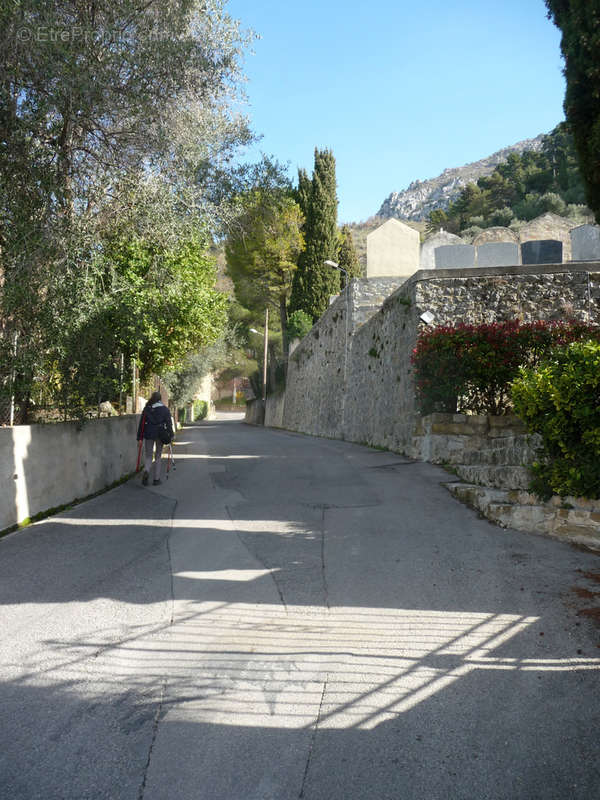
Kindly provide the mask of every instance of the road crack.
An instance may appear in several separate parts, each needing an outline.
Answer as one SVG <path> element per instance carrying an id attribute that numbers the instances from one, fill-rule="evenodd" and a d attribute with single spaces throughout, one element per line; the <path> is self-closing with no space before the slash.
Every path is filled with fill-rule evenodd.
<path id="1" fill-rule="evenodd" d="M 160 721 L 163 715 L 163 708 L 166 695 L 167 683 L 166 677 L 161 687 L 161 692 L 156 712 L 154 716 L 151 742 L 150 743 L 147 759 L 144 769 L 142 780 L 138 794 L 138 800 L 143 800 L 146 786 L 147 777 L 151 761 L 153 750 L 157 735 Z"/>
<path id="2" fill-rule="evenodd" d="M 327 609 L 330 609 L 329 597 L 326 571 L 325 548 L 325 516 L 327 508 L 328 507 L 322 506 L 321 531 L 321 568 L 323 589 L 325 604 Z"/>
<path id="3" fill-rule="evenodd" d="M 273 571 L 276 567 L 272 566 L 252 550 L 241 535 L 235 524 L 235 522 L 229 506 L 225 506 L 225 508 L 236 535 L 240 542 L 247 551 L 269 574 L 274 584 L 286 614 L 288 614 L 288 608 L 284 596 L 283 590 Z"/>
<path id="4" fill-rule="evenodd" d="M 160 695 L 153 721 L 152 734 L 147 757 L 146 763 L 144 767 L 142 779 L 138 793 L 138 800 L 143 800 L 146 787 L 147 778 L 160 722 L 163 716 L 163 710 L 167 691 L 168 677 L 165 676 L 162 683 Z M 173 626 L 175 610 L 173 563 L 170 542 L 170 538 L 173 531 L 173 524 L 177 503 L 175 500 L 171 518 L 171 529 L 165 540 L 167 553 L 168 564 L 170 575 L 171 613 L 167 629 Z"/>
<path id="5" fill-rule="evenodd" d="M 316 738 L 321 718 L 323 704 L 328 682 L 328 675 L 326 675 L 324 681 L 317 717 L 313 729 L 310 743 L 304 772 L 299 795 L 298 796 L 299 800 L 304 797 L 304 792 L 316 741 Z"/>

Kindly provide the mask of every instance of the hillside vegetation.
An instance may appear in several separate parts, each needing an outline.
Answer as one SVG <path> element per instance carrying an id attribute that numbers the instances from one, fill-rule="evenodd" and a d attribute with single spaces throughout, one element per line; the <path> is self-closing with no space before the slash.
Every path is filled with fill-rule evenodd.
<path id="1" fill-rule="evenodd" d="M 437 209 L 445 209 L 456 200 L 461 191 L 465 186 L 491 174 L 498 165 L 506 161 L 510 154 L 520 155 L 527 150 L 540 151 L 545 134 L 541 134 L 534 139 L 527 139 L 502 149 L 483 159 L 458 167 L 447 168 L 437 177 L 425 180 L 414 180 L 405 191 L 391 193 L 386 199 L 377 213 L 378 216 L 386 218 L 393 217 L 404 220 L 425 221 L 431 212 Z"/>
<path id="2" fill-rule="evenodd" d="M 511 153 L 505 162 L 498 165 L 490 175 L 479 178 L 476 182 L 468 184 L 460 193 L 457 199 L 446 209 L 436 209 L 430 213 L 426 232 L 432 233 L 442 228 L 447 231 L 469 237 L 490 226 L 508 226 L 518 229 L 523 222 L 531 220 L 545 212 L 550 212 L 569 217 L 576 223 L 591 220 L 591 213 L 585 204 L 585 190 L 578 166 L 574 143 L 565 123 L 561 123 L 551 133 L 544 137 L 539 151 L 527 150 L 520 154 Z"/>

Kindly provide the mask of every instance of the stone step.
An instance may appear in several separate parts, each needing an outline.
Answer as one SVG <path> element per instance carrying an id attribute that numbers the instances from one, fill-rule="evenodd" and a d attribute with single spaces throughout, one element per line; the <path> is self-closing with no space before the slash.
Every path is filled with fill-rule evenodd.
<path id="1" fill-rule="evenodd" d="M 466 450 L 463 454 L 463 463 L 470 465 L 478 465 L 482 464 L 495 465 L 521 466 L 530 464 L 536 459 L 538 450 L 541 444 L 541 437 L 535 436 L 526 436 L 510 437 L 484 441 L 481 446 L 475 449 Z"/>
<path id="2" fill-rule="evenodd" d="M 463 453 L 463 462 L 468 465 L 513 466 L 525 466 L 531 464 L 537 458 L 536 448 L 515 447 L 493 448 L 491 449 L 483 448 L 480 450 L 470 450 Z"/>
<path id="3" fill-rule="evenodd" d="M 540 534 L 546 534 L 564 540 L 583 545 L 595 551 L 600 551 L 600 500 L 587 500 L 580 498 L 564 498 L 554 497 L 545 503 L 531 493 L 515 490 L 505 490 L 464 483 L 446 483 L 447 488 L 457 499 L 475 509 L 488 519 L 502 527 Z"/>
<path id="4" fill-rule="evenodd" d="M 483 464 L 485 465 L 456 465 L 455 469 L 459 477 L 472 484 L 506 490 L 527 490 L 531 479 L 529 468 L 523 466 L 497 465 Z"/>

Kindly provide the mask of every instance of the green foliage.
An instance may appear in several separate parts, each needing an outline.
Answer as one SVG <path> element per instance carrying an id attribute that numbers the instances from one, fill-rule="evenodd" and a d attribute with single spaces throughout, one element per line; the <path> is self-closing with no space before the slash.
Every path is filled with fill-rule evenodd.
<path id="1" fill-rule="evenodd" d="M 345 270 L 349 281 L 353 278 L 362 276 L 362 272 L 357 253 L 349 226 L 344 225 L 341 230 L 337 262 L 340 267 Z"/>
<path id="2" fill-rule="evenodd" d="M 208 402 L 203 400 L 195 400 L 193 404 L 194 416 L 195 420 L 200 420 L 205 419 L 208 413 Z"/>
<path id="3" fill-rule="evenodd" d="M 340 292 L 340 273 L 324 264 L 325 260 L 336 260 L 338 248 L 336 179 L 335 172 L 335 160 L 332 151 L 315 149 L 314 168 L 311 182 L 303 170 L 299 172 L 298 200 L 306 221 L 304 226 L 305 248 L 300 256 L 293 280 L 289 307 L 289 311 L 304 310 L 315 321 L 322 315 L 329 305 L 329 297 Z"/>
<path id="4" fill-rule="evenodd" d="M 498 165 L 492 174 L 466 186 L 447 210 L 436 210 L 431 212 L 427 226 L 427 233 L 432 234 L 441 228 L 452 233 L 475 233 L 481 229 L 497 225 L 509 226 L 517 220 L 528 221 L 545 212 L 551 212 L 561 215 L 569 213 L 569 205 L 585 203 L 584 187 L 577 163 L 577 158 L 573 139 L 569 134 L 564 122 L 543 139 L 541 152 L 525 151 L 521 156 L 511 152 L 506 162 Z"/>
<path id="5" fill-rule="evenodd" d="M 107 242 L 104 254 L 107 270 L 112 266 L 112 273 L 107 280 L 110 300 L 105 312 L 106 328 L 115 342 L 127 353 L 137 354 L 142 365 L 142 380 L 152 374 L 160 374 L 180 364 L 187 354 L 216 340 L 224 328 L 226 303 L 225 296 L 213 290 L 216 274 L 214 263 L 208 254 L 206 244 L 197 236 L 166 247 L 152 239 L 124 238 L 111 239 Z"/>
<path id="6" fill-rule="evenodd" d="M 598 77 L 600 73 L 600 26 L 599 22 L 600 4 L 598 0 L 546 0 L 548 15 L 562 32 L 561 49 L 565 62 L 566 92 L 564 108 L 568 124 L 573 134 L 582 176 L 585 183 L 585 191 L 588 205 L 596 215 L 596 221 L 600 223 L 600 97 L 598 93 Z"/>
<path id="7" fill-rule="evenodd" d="M 163 377 L 164 382 L 168 389 L 171 400 L 175 403 L 184 405 L 193 401 L 194 397 L 200 389 L 203 380 L 209 373 L 222 370 L 234 362 L 240 353 L 241 341 L 238 326 L 230 320 L 217 340 L 211 344 L 207 345 L 187 354 L 183 361 L 174 371 L 165 373 Z M 256 366 L 252 362 L 251 369 Z"/>
<path id="8" fill-rule="evenodd" d="M 297 339 L 303 339 L 310 331 L 313 326 L 312 318 L 305 312 L 301 310 L 298 310 L 289 315 L 288 320 L 287 332 L 290 341 Z"/>
<path id="9" fill-rule="evenodd" d="M 173 364 L 191 347 L 215 338 L 221 326 L 222 302 L 212 291 L 213 274 L 203 251 L 206 245 L 193 241 L 197 231 L 217 226 L 226 214 L 234 176 L 229 164 L 237 147 L 251 139 L 244 119 L 231 112 L 240 78 L 239 58 L 247 39 L 224 11 L 221 0 L 162 3 L 159 17 L 154 6 L 132 1 L 48 4 L 39 0 L 26 0 L 0 8 L 4 53 L 0 66 L 0 275 L 0 388 L 12 382 L 20 409 L 28 409 L 33 393 L 64 402 L 77 415 L 85 405 L 115 391 L 116 367 L 122 353 L 141 352 L 143 372 Z M 16 359 L 10 345 L 18 337 Z"/>
<path id="10" fill-rule="evenodd" d="M 600 339 L 600 328 L 580 322 L 552 323 L 541 321 L 525 324 L 512 321 L 483 325 L 461 325 L 454 327 L 441 327 L 421 332 L 411 359 L 414 366 L 418 405 L 422 414 L 438 411 L 502 414 L 512 410 L 511 385 L 522 365 L 535 366 L 557 345 L 588 338 Z"/>
<path id="11" fill-rule="evenodd" d="M 596 341 L 571 342 L 568 346 L 554 349 L 537 368 L 523 368 L 511 387 L 515 412 L 525 421 L 529 429 L 541 435 L 543 444 L 540 460 L 533 467 L 535 477 L 531 488 L 545 499 L 554 494 L 562 496 L 573 495 L 592 499 L 600 497 L 600 343 Z"/>
<path id="12" fill-rule="evenodd" d="M 225 248 L 228 275 L 233 281 L 236 297 L 240 304 L 255 314 L 255 319 L 261 318 L 267 305 L 274 306 L 279 312 L 282 332 L 287 328 L 287 307 L 298 256 L 302 250 L 304 243 L 300 229 L 304 218 L 280 167 L 277 180 L 267 187 L 258 185 L 240 197 L 240 212 L 227 238 Z M 284 333 L 283 351 L 287 353 L 287 340 Z"/>

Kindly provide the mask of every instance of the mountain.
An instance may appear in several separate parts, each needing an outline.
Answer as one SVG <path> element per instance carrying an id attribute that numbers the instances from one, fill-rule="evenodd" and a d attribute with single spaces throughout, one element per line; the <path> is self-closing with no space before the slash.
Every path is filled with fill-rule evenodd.
<path id="1" fill-rule="evenodd" d="M 435 178 L 422 181 L 414 180 L 405 191 L 391 193 L 385 200 L 377 213 L 378 217 L 388 218 L 393 217 L 406 220 L 419 221 L 426 220 L 431 212 L 436 209 L 446 209 L 450 203 L 456 200 L 461 190 L 469 183 L 491 174 L 500 163 L 505 162 L 511 153 L 521 154 L 527 150 L 540 151 L 545 134 L 541 134 L 533 139 L 527 139 L 500 150 L 488 157 L 461 167 L 445 169 L 443 173 Z"/>

